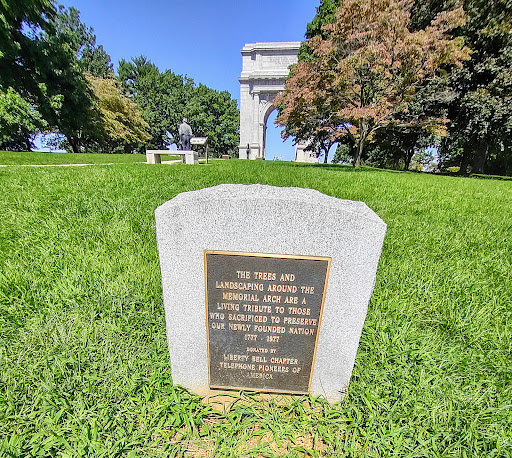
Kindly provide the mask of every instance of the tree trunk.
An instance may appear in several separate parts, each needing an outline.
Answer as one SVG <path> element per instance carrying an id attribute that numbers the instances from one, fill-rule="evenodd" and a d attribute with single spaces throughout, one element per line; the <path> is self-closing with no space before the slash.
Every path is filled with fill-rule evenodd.
<path id="1" fill-rule="evenodd" d="M 354 167 L 360 167 L 361 163 L 361 159 L 363 154 L 365 141 L 368 134 L 368 126 L 366 121 L 361 121 L 360 130 L 360 134 L 359 143 L 357 146 L 355 162 L 354 163 Z"/>
<path id="2" fill-rule="evenodd" d="M 472 167 L 472 173 L 483 173 L 488 153 L 488 144 L 484 141 L 480 141 L 478 145 L 476 155 L 475 155 Z"/>
<path id="3" fill-rule="evenodd" d="M 324 148 L 323 147 L 324 151 L 324 159 L 323 163 L 326 164 L 328 163 L 328 149 Z"/>
<path id="4" fill-rule="evenodd" d="M 67 136 L 67 139 L 72 149 L 73 154 L 74 153 L 78 153 L 80 152 L 79 147 L 79 140 L 77 137 Z"/>
<path id="5" fill-rule="evenodd" d="M 355 145 L 352 143 L 350 144 L 349 145 L 348 153 L 349 157 L 356 159 L 355 158 Z M 354 167 L 355 165 L 355 160 L 354 160 L 352 164 Z"/>
<path id="6" fill-rule="evenodd" d="M 404 170 L 407 171 L 409 170 L 410 164 L 411 161 L 414 154 L 414 148 L 410 148 L 412 149 L 406 150 L 404 161 Z"/>
<path id="7" fill-rule="evenodd" d="M 364 148 L 364 137 L 361 135 L 360 141 L 358 145 L 357 145 L 355 161 L 354 162 L 354 167 L 360 167 L 361 163 L 361 160 Z"/>
<path id="8" fill-rule="evenodd" d="M 354 163 L 354 167 L 358 168 L 361 164 L 361 159 L 363 147 L 362 141 L 358 146 L 357 152 L 356 159 Z"/>
<path id="9" fill-rule="evenodd" d="M 458 175 L 466 175 L 467 173 L 467 169 L 469 164 L 470 154 L 470 150 L 468 146 L 464 146 L 463 149 L 463 154 L 460 166 L 460 171 L 459 169 Z"/>

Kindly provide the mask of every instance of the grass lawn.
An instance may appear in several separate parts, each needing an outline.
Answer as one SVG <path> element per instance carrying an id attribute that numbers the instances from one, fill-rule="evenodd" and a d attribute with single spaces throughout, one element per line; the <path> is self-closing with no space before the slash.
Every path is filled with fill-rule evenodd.
<path id="1" fill-rule="evenodd" d="M 146 155 L 136 154 L 103 154 L 83 153 L 79 154 L 67 153 L 24 152 L 0 151 L 0 165 L 49 165 L 72 164 L 92 164 L 115 163 L 125 163 L 146 162 Z"/>
<path id="2" fill-rule="evenodd" d="M 72 168 L 0 167 L 0 456 L 118 457 L 163 456 L 270 457 L 274 456 L 421 457 L 512 457 L 512 181 L 480 180 L 333 166 L 309 166 L 289 163 L 229 160 L 199 166 L 126 164 Z M 348 394 L 341 404 L 330 406 L 322 400 L 302 396 L 281 402 L 264 401 L 249 393 L 227 413 L 219 413 L 173 383 L 166 340 L 154 219 L 154 208 L 182 192 L 226 182 L 311 187 L 330 195 L 366 202 L 389 226 Z M 25 162 L 24 154 L 0 153 L 0 161 Z M 311 237 L 323 237 L 321 227 Z M 84 162 L 85 155 L 68 155 Z M 105 162 L 113 162 L 113 155 L 104 155 Z M 144 156 L 128 155 L 133 161 Z"/>

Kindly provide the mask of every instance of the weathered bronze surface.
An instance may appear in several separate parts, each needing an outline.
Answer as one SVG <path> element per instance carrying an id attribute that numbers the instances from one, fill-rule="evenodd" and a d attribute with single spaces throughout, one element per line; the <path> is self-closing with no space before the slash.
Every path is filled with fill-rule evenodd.
<path id="1" fill-rule="evenodd" d="M 331 258 L 269 254 L 205 251 L 206 310 L 207 314 L 209 369 L 210 388 L 233 389 L 305 394 L 309 391 Z"/>

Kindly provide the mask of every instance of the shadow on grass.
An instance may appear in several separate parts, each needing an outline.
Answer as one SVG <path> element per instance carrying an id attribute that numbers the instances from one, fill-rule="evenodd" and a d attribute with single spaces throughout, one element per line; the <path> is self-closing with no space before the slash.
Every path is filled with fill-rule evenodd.
<path id="1" fill-rule="evenodd" d="M 281 167 L 302 168 L 310 168 L 321 169 L 330 171 L 343 172 L 354 172 L 358 173 L 369 172 L 378 172 L 399 173 L 403 173 L 403 171 L 397 170 L 376 168 L 376 167 L 365 166 L 361 166 L 356 168 L 351 165 L 343 164 L 336 164 L 330 163 L 326 164 L 322 163 L 305 163 L 282 161 L 266 161 L 266 163 L 270 163 L 275 164 Z"/>
<path id="2" fill-rule="evenodd" d="M 512 176 L 489 175 L 481 174 L 471 174 L 461 175 L 449 172 L 425 172 L 414 170 L 399 170 L 366 166 L 361 166 L 356 168 L 351 165 L 343 164 L 336 164 L 330 163 L 326 164 L 322 163 L 303 163 L 283 161 L 266 161 L 266 164 L 271 163 L 280 167 L 301 168 L 313 168 L 327 170 L 327 171 L 360 173 L 367 172 L 375 172 L 399 174 L 407 173 L 412 174 L 430 175 L 457 178 L 470 178 L 507 181 L 512 181 Z"/>

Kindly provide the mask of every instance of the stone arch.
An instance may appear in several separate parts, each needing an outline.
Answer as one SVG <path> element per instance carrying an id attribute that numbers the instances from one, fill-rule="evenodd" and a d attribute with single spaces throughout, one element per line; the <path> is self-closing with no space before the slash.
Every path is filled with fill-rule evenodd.
<path id="1" fill-rule="evenodd" d="M 242 72 L 239 79 L 241 95 L 240 100 L 240 134 L 239 157 L 243 159 L 265 159 L 265 144 L 267 121 L 270 114 L 275 109 L 273 102 L 277 94 L 284 89 L 284 81 L 289 73 L 289 66 L 296 63 L 298 50 L 301 42 L 280 42 L 278 43 L 262 43 L 246 44 L 241 52 L 243 61 Z"/>

